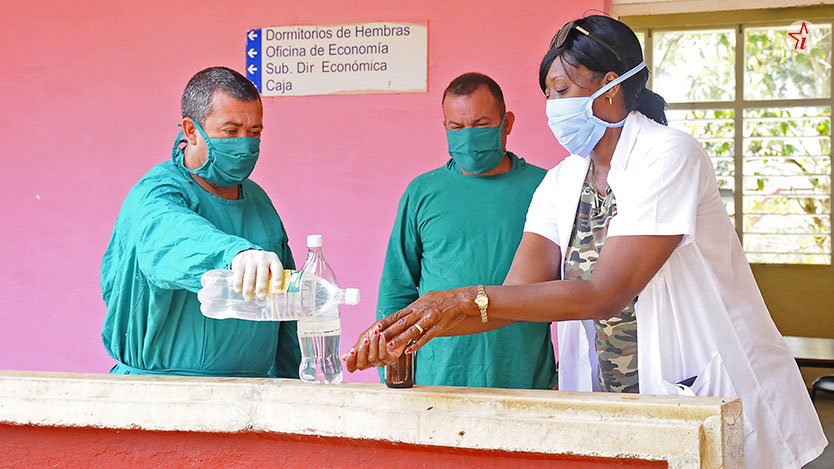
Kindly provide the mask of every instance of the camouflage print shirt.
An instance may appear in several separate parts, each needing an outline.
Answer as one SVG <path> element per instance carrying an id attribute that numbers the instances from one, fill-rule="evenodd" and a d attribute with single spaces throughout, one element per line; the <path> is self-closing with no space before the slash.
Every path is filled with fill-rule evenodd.
<path id="1" fill-rule="evenodd" d="M 606 240 L 609 222 L 617 214 L 616 201 L 610 186 L 603 197 L 597 192 L 594 177 L 594 166 L 592 161 L 589 167 L 583 186 L 569 245 L 566 251 L 564 279 L 569 280 L 590 280 L 595 264 Z M 596 339 L 595 344 L 599 362 L 598 375 L 601 390 L 607 392 L 639 392 L 637 364 L 637 325 L 635 313 L 636 297 L 624 309 L 619 315 L 605 320 L 595 320 Z"/>

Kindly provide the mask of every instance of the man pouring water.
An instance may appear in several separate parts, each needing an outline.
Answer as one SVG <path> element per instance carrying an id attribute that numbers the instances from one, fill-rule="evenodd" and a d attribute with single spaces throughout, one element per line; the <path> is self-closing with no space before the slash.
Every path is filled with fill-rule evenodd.
<path id="1" fill-rule="evenodd" d="M 183 93 L 181 129 L 175 139 L 170 158 L 154 167 L 133 187 L 124 202 L 102 261 L 101 284 L 107 311 L 101 335 L 108 354 L 117 361 L 110 373 L 266 377 L 297 377 L 300 358 L 295 322 L 272 322 L 210 319 L 202 315 L 197 297 L 201 275 L 210 270 L 232 268 L 234 288 L 247 299 L 264 298 L 271 287 L 274 291 L 281 286 L 284 268 L 295 267 L 283 224 L 267 194 L 249 177 L 259 157 L 263 110 L 257 88 L 242 75 L 224 67 L 211 67 L 192 76 Z"/>

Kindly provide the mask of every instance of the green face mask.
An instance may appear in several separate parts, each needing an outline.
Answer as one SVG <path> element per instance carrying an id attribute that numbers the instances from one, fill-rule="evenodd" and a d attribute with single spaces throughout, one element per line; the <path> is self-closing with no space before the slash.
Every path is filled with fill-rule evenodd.
<path id="1" fill-rule="evenodd" d="M 194 170 L 188 168 L 183 165 L 187 171 L 197 175 L 218 186 L 226 188 L 235 186 L 241 183 L 252 173 L 259 156 L 260 139 L 251 137 L 217 138 L 209 138 L 200 125 L 194 120 L 194 125 L 203 137 L 207 145 L 207 160 L 203 165 Z M 172 154 L 175 159 L 179 152 L 178 148 L 183 132 L 179 131 Z"/>
<path id="2" fill-rule="evenodd" d="M 466 172 L 473 174 L 482 174 L 495 168 L 502 161 L 506 151 L 502 148 L 501 141 L 504 119 L 503 117 L 501 123 L 498 127 L 477 128 L 465 128 L 453 131 L 446 128 L 449 153 L 457 165 Z"/>

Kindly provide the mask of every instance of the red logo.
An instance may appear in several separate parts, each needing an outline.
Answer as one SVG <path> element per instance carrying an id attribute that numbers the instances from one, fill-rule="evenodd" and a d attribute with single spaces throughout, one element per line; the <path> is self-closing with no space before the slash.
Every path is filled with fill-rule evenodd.
<path id="1" fill-rule="evenodd" d="M 800 28 L 798 32 L 792 32 L 787 35 L 796 41 L 794 49 L 797 50 L 806 50 L 806 41 L 808 34 L 808 29 L 806 24 L 807 23 L 803 21 Z"/>

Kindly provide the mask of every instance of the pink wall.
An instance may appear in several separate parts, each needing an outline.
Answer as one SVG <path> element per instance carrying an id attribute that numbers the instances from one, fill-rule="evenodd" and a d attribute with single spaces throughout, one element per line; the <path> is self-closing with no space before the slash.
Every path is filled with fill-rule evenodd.
<path id="1" fill-rule="evenodd" d="M 323 233 L 326 253 L 343 285 L 362 288 L 363 304 L 344 310 L 344 345 L 372 322 L 384 253 L 399 198 L 410 179 L 447 161 L 439 94 L 451 79 L 467 70 L 487 73 L 499 82 L 517 119 L 508 147 L 531 162 L 549 168 L 565 155 L 545 125 L 542 96 L 537 85 L 537 64 L 556 28 L 590 8 L 603 8 L 603 0 L 586 2 L 533 0 L 522 2 L 487 0 L 480 2 L 421 1 L 253 1 L 240 8 L 215 0 L 168 2 L 156 0 L 141 2 L 86 1 L 6 2 L 0 7 L 0 159 L 7 168 L 0 192 L 3 219 L 0 249 L 0 369 L 33 369 L 105 372 L 113 363 L 101 345 L 100 329 L 105 310 L 99 287 L 99 268 L 120 204 L 130 188 L 151 166 L 168 158 L 179 117 L 179 97 L 190 75 L 212 64 L 243 70 L 244 33 L 249 28 L 297 24 L 330 24 L 375 21 L 429 21 L 429 92 L 410 94 L 266 98 L 262 157 L 253 177 L 271 196 L 288 229 L 297 262 L 304 262 L 306 233 Z M 375 373 L 347 376 L 347 380 L 374 380 Z"/>

